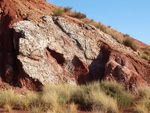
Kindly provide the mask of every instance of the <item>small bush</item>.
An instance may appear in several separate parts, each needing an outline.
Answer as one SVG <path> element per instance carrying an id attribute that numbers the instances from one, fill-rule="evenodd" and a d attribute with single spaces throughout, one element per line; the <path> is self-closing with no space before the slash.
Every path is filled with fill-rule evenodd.
<path id="1" fill-rule="evenodd" d="M 96 23 L 90 23 L 93 25 L 98 29 L 101 29 L 102 31 L 102 27 L 100 22 Z"/>
<path id="2" fill-rule="evenodd" d="M 68 7 L 64 7 L 64 11 L 67 12 L 72 10 L 72 7 L 66 6 Z"/>
<path id="3" fill-rule="evenodd" d="M 125 37 L 124 44 L 126 46 L 128 46 L 131 47 L 135 52 L 138 48 L 134 40 L 135 39 L 133 39 L 130 37 Z"/>
<path id="4" fill-rule="evenodd" d="M 115 32 L 110 33 L 112 36 L 118 43 L 123 44 L 124 40 L 124 37 L 119 33 L 115 31 Z M 110 30 L 110 32 L 111 32 L 111 31 Z"/>
<path id="5" fill-rule="evenodd" d="M 104 81 L 101 83 L 101 87 L 104 92 L 108 95 L 116 99 L 118 103 L 120 109 L 121 108 L 122 108 L 130 106 L 133 100 L 133 98 L 131 94 L 129 92 L 127 93 L 124 88 L 123 85 L 120 84 L 116 82 L 110 81 Z"/>
<path id="6" fill-rule="evenodd" d="M 148 54 L 142 53 L 141 57 L 146 60 L 149 60 L 149 57 L 146 55 Z"/>
<path id="7" fill-rule="evenodd" d="M 138 92 L 140 97 L 139 102 L 135 105 L 134 109 L 134 113 L 149 113 L 150 111 L 150 88 L 147 86 L 143 87 L 140 87 L 138 88 Z"/>
<path id="8" fill-rule="evenodd" d="M 80 87 L 75 88 L 73 91 L 72 90 L 70 101 L 75 103 L 76 104 L 83 105 L 81 106 L 86 106 L 88 101 L 89 96 L 88 93 L 84 92 L 86 91 L 84 90 Z"/>
<path id="9" fill-rule="evenodd" d="M 143 98 L 141 99 L 145 98 L 150 99 L 150 88 L 147 86 L 143 87 L 139 87 L 138 89 L 138 92 L 140 96 L 140 98 Z"/>
<path id="10" fill-rule="evenodd" d="M 93 23 L 94 21 L 95 20 L 91 19 L 86 18 L 85 20 L 84 18 L 84 23 L 89 24 Z"/>
<path id="11" fill-rule="evenodd" d="M 74 13 L 70 16 L 80 19 L 86 18 L 86 15 L 80 12 L 75 11 L 76 12 L 72 12 Z"/>
<path id="12" fill-rule="evenodd" d="M 8 109 L 9 113 L 13 108 L 14 107 L 16 102 L 17 102 L 17 97 L 18 95 L 12 90 L 3 90 L 5 91 L 1 91 L 0 94 L 0 106 L 6 108 L 7 111 Z"/>
<path id="13" fill-rule="evenodd" d="M 34 106 L 34 107 L 39 106 L 40 102 L 39 104 L 40 100 L 40 95 L 36 92 L 31 92 L 27 93 L 25 100 L 26 99 L 26 101 L 25 101 L 26 107 L 31 108 Z"/>
<path id="14" fill-rule="evenodd" d="M 50 109 L 52 110 L 57 109 L 58 105 L 59 107 L 58 98 L 58 94 L 55 92 L 46 92 L 48 93 L 43 93 L 41 97 L 41 102 L 42 102 L 44 106 L 43 105 L 44 109 L 47 109 L 45 110 Z"/>
<path id="15" fill-rule="evenodd" d="M 150 56 L 150 47 L 148 46 L 144 49 L 144 53 L 149 56 Z"/>
<path id="16" fill-rule="evenodd" d="M 58 9 L 54 9 L 53 12 L 53 16 L 63 16 L 64 12 L 65 11 L 59 8 Z"/>
<path id="17" fill-rule="evenodd" d="M 117 102 L 116 100 L 106 95 L 103 91 L 99 90 L 92 90 L 90 93 L 90 100 L 89 100 L 91 104 L 92 102 L 92 110 L 93 112 L 97 112 L 100 113 L 98 112 L 111 113 L 118 113 L 118 109 Z"/>

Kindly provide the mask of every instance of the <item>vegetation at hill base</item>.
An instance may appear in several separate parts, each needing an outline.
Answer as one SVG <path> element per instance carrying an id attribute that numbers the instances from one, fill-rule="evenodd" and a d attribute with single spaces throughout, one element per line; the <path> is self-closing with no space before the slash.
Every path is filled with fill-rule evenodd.
<path id="1" fill-rule="evenodd" d="M 95 82 L 85 85 L 81 85 L 59 84 L 48 84 L 44 86 L 43 86 L 41 91 L 37 92 L 32 91 L 28 93 L 23 95 L 15 92 L 12 90 L 2 90 L 0 93 L 0 106 L 4 108 L 9 111 L 13 110 L 12 109 L 29 111 L 31 113 L 39 113 L 43 112 L 48 113 L 77 113 L 77 110 L 90 111 L 90 112 L 103 113 L 119 113 L 124 109 L 128 107 L 133 106 L 134 107 L 133 111 L 136 113 L 146 113 L 146 111 L 149 111 L 150 99 L 150 89 L 149 87 L 141 88 L 138 89 L 139 95 L 139 101 L 134 104 L 135 98 L 136 96 L 130 92 L 125 90 L 124 86 L 122 84 L 112 81 L 102 81 L 101 83 L 99 82 Z"/>

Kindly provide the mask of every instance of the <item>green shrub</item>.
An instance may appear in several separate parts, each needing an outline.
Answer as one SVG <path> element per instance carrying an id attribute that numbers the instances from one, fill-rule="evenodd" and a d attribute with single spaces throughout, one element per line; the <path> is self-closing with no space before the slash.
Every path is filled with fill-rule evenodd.
<path id="1" fill-rule="evenodd" d="M 102 91 L 100 87 L 100 83 L 98 82 L 95 82 L 91 83 L 87 85 L 83 85 L 79 87 L 79 86 L 72 91 L 71 102 L 73 102 L 77 104 L 78 104 L 81 109 L 87 110 L 95 112 L 108 112 L 117 113 L 118 111 L 117 101 L 111 97 L 107 95 Z"/>
<path id="2" fill-rule="evenodd" d="M 76 104 L 83 105 L 80 107 L 85 106 L 86 106 L 88 101 L 89 95 L 89 94 L 85 92 L 85 90 L 80 87 L 77 87 L 72 91 L 70 101 L 75 103 Z"/>
<path id="3" fill-rule="evenodd" d="M 149 56 L 150 56 L 150 47 L 148 46 L 144 49 L 144 53 Z"/>
<path id="4" fill-rule="evenodd" d="M 90 94 L 90 98 L 89 100 L 92 105 L 92 110 L 93 112 L 97 112 L 100 113 L 98 112 L 111 113 L 118 113 L 118 110 L 117 101 L 109 96 L 108 96 L 101 90 L 91 90 Z"/>
<path id="5" fill-rule="evenodd" d="M 123 86 L 123 85 L 120 84 L 116 82 L 110 81 L 102 81 L 101 86 L 102 90 L 108 95 L 116 99 L 118 103 L 119 108 L 122 108 L 130 106 L 133 100 L 133 99 L 132 95 L 128 92 L 126 92 Z"/>
<path id="6" fill-rule="evenodd" d="M 72 10 L 72 7 L 68 6 L 66 7 L 64 7 L 64 11 L 67 12 Z"/>
<path id="7" fill-rule="evenodd" d="M 125 39 L 121 36 L 123 35 L 119 35 L 121 34 L 117 32 L 114 32 L 110 33 L 112 36 L 118 43 L 123 44 L 124 40 Z"/>
<path id="8" fill-rule="evenodd" d="M 149 57 L 146 55 L 148 54 L 142 53 L 141 57 L 146 60 L 149 60 Z"/>
<path id="9" fill-rule="evenodd" d="M 14 108 L 27 110 L 28 111 L 32 113 L 38 113 L 42 112 L 53 113 L 63 113 L 67 112 L 71 113 L 75 113 L 77 112 L 77 108 L 90 111 L 97 112 L 114 113 L 118 113 L 118 107 L 122 108 L 127 106 L 131 104 L 132 100 L 132 96 L 128 93 L 126 93 L 124 87 L 116 82 L 108 81 L 102 81 L 102 83 L 96 82 L 91 83 L 86 85 L 80 85 L 58 84 L 47 84 L 43 87 L 41 92 L 30 92 L 24 95 L 19 95 L 11 91 L 4 92 L 0 92 L 0 106 L 5 107 L 9 111 Z M 149 103 L 145 103 L 143 99 L 144 106 L 149 105 Z M 4 97 L 6 96 L 7 98 Z"/>
<path id="10" fill-rule="evenodd" d="M 58 9 L 54 9 L 53 12 L 53 16 L 63 16 L 64 12 L 65 11 L 59 8 Z"/>
<path id="11" fill-rule="evenodd" d="M 73 11 L 73 14 L 71 16 L 79 19 L 86 18 L 86 15 L 80 12 L 75 11 L 74 13 Z"/>
<path id="12" fill-rule="evenodd" d="M 128 36 L 129 37 L 125 37 L 124 44 L 126 46 L 128 46 L 131 47 L 135 52 L 138 48 L 135 41 L 134 42 L 134 38 L 133 40 L 132 38 Z"/>

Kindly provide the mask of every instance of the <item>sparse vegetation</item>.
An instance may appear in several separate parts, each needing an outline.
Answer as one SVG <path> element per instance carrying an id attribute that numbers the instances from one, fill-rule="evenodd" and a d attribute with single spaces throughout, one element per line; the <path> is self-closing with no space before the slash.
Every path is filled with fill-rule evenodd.
<path id="1" fill-rule="evenodd" d="M 84 18 L 84 23 L 89 24 L 90 24 L 95 21 L 92 19 L 90 19 L 86 18 L 85 20 Z"/>
<path id="2" fill-rule="evenodd" d="M 142 58 L 146 60 L 150 60 L 150 47 L 148 45 L 145 49 L 144 47 L 144 51 L 141 55 Z"/>
<path id="3" fill-rule="evenodd" d="M 5 91 L 1 91 L 0 94 L 0 106 L 5 108 L 6 110 L 10 112 L 15 105 L 15 104 L 17 101 L 16 102 L 17 98 L 18 95 L 12 90 L 3 90 Z"/>
<path id="4" fill-rule="evenodd" d="M 28 93 L 25 95 L 20 95 L 11 90 L 12 91 L 7 90 L 3 91 L 1 91 L 0 96 L 1 97 L 0 101 L 0 105 L 1 107 L 5 107 L 8 111 L 11 111 L 11 109 L 18 109 L 27 110 L 31 112 L 32 113 L 38 113 L 42 112 L 53 113 L 53 112 L 57 113 L 61 111 L 63 113 L 66 111 L 70 113 L 76 113 L 78 108 L 85 110 L 94 111 L 100 111 L 105 112 L 112 111 L 113 113 L 117 113 L 118 111 L 117 101 L 108 95 L 106 95 L 101 89 L 100 84 L 99 82 L 95 82 L 88 85 L 75 86 L 67 84 L 59 84 L 55 85 L 53 84 L 49 84 L 45 85 L 42 89 L 42 92 L 32 92 Z M 67 103 L 70 106 L 65 107 Z M 7 98 L 2 98 L 2 96 L 6 97 Z"/>
<path id="5" fill-rule="evenodd" d="M 149 57 L 150 55 L 150 46 L 148 46 L 144 49 L 144 53 L 148 55 Z"/>
<path id="6" fill-rule="evenodd" d="M 142 53 L 141 57 L 146 60 L 149 60 L 148 55 L 144 53 Z"/>
<path id="7" fill-rule="evenodd" d="M 85 19 L 84 22 L 95 26 L 97 28 L 106 33 L 110 35 L 115 39 L 116 39 L 116 41 L 122 44 L 123 44 L 124 40 L 124 35 L 121 33 L 115 30 L 114 30 L 109 26 L 107 26 L 103 24 L 100 22 L 92 21 L 89 19 Z"/>
<path id="8" fill-rule="evenodd" d="M 124 108 L 130 106 L 133 100 L 133 98 L 131 94 L 124 89 L 124 86 L 116 82 L 110 81 L 105 81 L 101 83 L 102 90 L 108 95 L 116 99 L 118 103 L 119 108 Z"/>
<path id="9" fill-rule="evenodd" d="M 123 85 L 117 82 L 111 81 L 102 81 L 101 83 L 97 82 L 89 83 L 91 84 L 84 85 L 78 86 L 80 85 L 59 84 L 48 84 L 44 86 L 43 87 L 41 92 L 30 92 L 24 95 L 18 94 L 16 93 L 12 90 L 4 90 L 0 92 L 0 107 L 4 107 L 7 111 L 11 111 L 13 109 L 19 109 L 28 111 L 31 113 L 39 113 L 43 112 L 48 113 L 77 113 L 78 109 L 92 112 L 97 113 L 117 113 L 121 112 L 121 110 L 134 105 L 134 113 L 146 113 L 150 112 L 150 89 L 149 87 L 141 88 L 138 89 L 139 96 L 138 97 L 136 96 L 139 100 L 135 102 L 134 96 L 127 91 L 125 89 Z"/>
<path id="10" fill-rule="evenodd" d="M 66 7 L 64 7 L 64 11 L 67 12 L 72 10 L 72 7 L 68 6 Z"/>
<path id="11" fill-rule="evenodd" d="M 107 26 L 101 23 L 102 22 L 97 22 L 89 19 L 85 19 L 84 22 L 95 26 L 95 27 L 108 34 L 112 36 L 115 40 L 121 44 L 124 44 L 126 46 L 132 47 L 130 48 L 133 49 L 135 52 L 138 48 L 135 41 L 134 40 L 134 39 L 127 34 L 124 35 L 124 34 L 117 31 L 111 28 L 111 26 Z"/>
<path id="12" fill-rule="evenodd" d="M 127 46 L 131 47 L 135 52 L 137 49 L 138 49 L 136 44 L 134 40 L 128 35 L 125 35 L 124 45 Z"/>
<path id="13" fill-rule="evenodd" d="M 72 12 L 74 13 L 70 16 L 80 19 L 86 18 L 86 15 L 80 12 L 75 11 L 76 12 Z"/>
<path id="14" fill-rule="evenodd" d="M 140 98 L 138 103 L 135 105 L 134 109 L 134 113 L 149 113 L 150 111 L 150 88 L 147 86 L 143 87 L 140 87 L 138 90 Z"/>
<path id="15" fill-rule="evenodd" d="M 95 112 L 99 112 L 97 113 L 102 112 L 107 113 L 111 112 L 114 113 L 118 113 L 118 108 L 117 101 L 104 93 L 103 91 L 99 89 L 100 90 L 93 90 L 95 89 L 91 90 L 90 94 L 90 98 L 89 100 L 91 104 L 92 102 L 92 111 Z"/>
<path id="16" fill-rule="evenodd" d="M 53 12 L 53 16 L 63 16 L 64 12 L 64 10 L 60 8 L 56 9 L 54 9 Z"/>

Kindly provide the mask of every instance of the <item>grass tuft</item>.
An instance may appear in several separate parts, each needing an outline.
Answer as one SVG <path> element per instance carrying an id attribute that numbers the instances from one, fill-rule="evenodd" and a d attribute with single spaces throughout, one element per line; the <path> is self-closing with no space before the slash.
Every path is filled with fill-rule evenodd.
<path id="1" fill-rule="evenodd" d="M 133 40 L 129 35 L 125 35 L 124 45 L 127 46 L 131 47 L 134 51 L 137 51 L 138 48 L 135 41 L 134 42 L 134 38 Z"/>
<path id="2" fill-rule="evenodd" d="M 149 58 L 147 54 L 143 53 L 142 52 L 141 56 L 143 59 L 148 60 L 149 60 Z"/>
<path id="3" fill-rule="evenodd" d="M 150 88 L 147 86 L 143 87 L 140 87 L 138 88 L 138 92 L 140 97 L 139 102 L 135 105 L 134 109 L 134 113 L 149 113 L 150 111 Z"/>
<path id="4" fill-rule="evenodd" d="M 133 100 L 133 99 L 132 95 L 128 92 L 125 91 L 124 86 L 119 83 L 111 81 L 104 81 L 101 83 L 101 87 L 104 92 L 108 95 L 116 99 L 118 103 L 119 108 L 124 108 L 130 106 Z"/>
<path id="5" fill-rule="evenodd" d="M 97 90 L 92 90 L 90 93 L 90 100 L 92 104 L 92 111 L 95 112 L 101 112 L 108 113 L 109 112 L 118 113 L 118 110 L 117 101 L 109 96 L 107 96 L 104 92 L 100 90 L 98 91 L 99 90 L 95 91 Z"/>
<path id="6" fill-rule="evenodd" d="M 64 7 L 64 12 L 67 12 L 72 10 L 72 7 L 68 6 L 66 7 Z"/>
<path id="7" fill-rule="evenodd" d="M 56 9 L 54 9 L 53 12 L 53 16 L 63 16 L 64 12 L 64 10 L 60 8 Z"/>
<path id="8" fill-rule="evenodd" d="M 148 113 L 148 111 L 146 107 L 142 104 L 137 104 L 134 109 L 134 113 Z"/>
<path id="9" fill-rule="evenodd" d="M 86 18 L 86 14 L 84 14 L 80 12 L 74 11 L 76 12 L 72 12 L 74 13 L 70 16 L 80 19 Z"/>
<path id="10" fill-rule="evenodd" d="M 4 107 L 4 109 L 5 107 L 7 111 L 8 109 L 9 113 L 15 105 L 15 104 L 17 101 L 16 102 L 17 98 L 17 94 L 12 90 L 3 90 L 5 91 L 1 91 L 0 94 L 0 106 Z"/>
<path id="11" fill-rule="evenodd" d="M 81 85 L 59 84 L 47 84 L 43 87 L 41 92 L 34 92 L 32 91 L 24 95 L 21 95 L 17 94 L 12 90 L 5 90 L 0 92 L 0 105 L 1 107 L 5 107 L 8 111 L 10 111 L 15 108 L 16 109 L 21 109 L 26 110 L 31 113 L 39 113 L 43 112 L 50 113 L 67 113 L 65 112 L 72 113 L 76 113 L 78 109 L 88 111 L 98 112 L 113 113 L 117 113 L 120 111 L 117 109 L 126 107 L 131 104 L 132 100 L 132 96 L 128 93 L 125 93 L 125 91 L 124 87 L 120 84 L 116 82 L 110 81 L 102 81 L 101 83 L 97 82 L 95 82 L 85 85 Z M 148 104 L 144 99 L 143 102 L 145 106 L 149 106 L 149 102 Z M 149 95 L 147 94 L 141 93 L 141 95 Z"/>
<path id="12" fill-rule="evenodd" d="M 70 104 L 67 110 L 68 113 L 77 113 L 78 112 L 77 107 L 78 109 L 77 104 L 76 106 L 73 102 L 72 104 Z"/>

